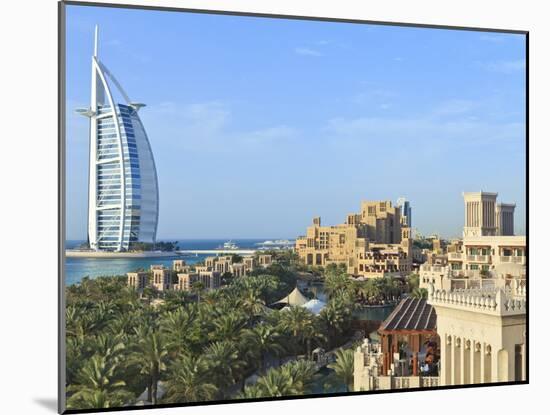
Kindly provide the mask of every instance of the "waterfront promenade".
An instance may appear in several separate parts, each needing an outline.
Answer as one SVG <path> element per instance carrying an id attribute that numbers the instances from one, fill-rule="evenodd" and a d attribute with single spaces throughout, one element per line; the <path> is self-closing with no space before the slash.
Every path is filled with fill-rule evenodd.
<path id="1" fill-rule="evenodd" d="M 160 258 L 196 255 L 230 255 L 234 254 L 243 255 L 252 255 L 258 250 L 252 249 L 238 249 L 234 250 L 214 249 L 199 249 L 195 250 L 180 250 L 167 252 L 161 251 L 126 252 L 93 251 L 85 250 L 66 250 L 66 256 L 73 258 L 104 258 L 108 259 L 121 258 Z"/>

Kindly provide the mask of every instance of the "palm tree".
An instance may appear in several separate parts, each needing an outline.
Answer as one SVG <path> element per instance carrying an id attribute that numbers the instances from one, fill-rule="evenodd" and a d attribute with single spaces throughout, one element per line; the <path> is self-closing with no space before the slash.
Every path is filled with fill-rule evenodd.
<path id="1" fill-rule="evenodd" d="M 353 289 L 353 281 L 349 278 L 347 274 L 334 274 L 326 277 L 324 287 L 325 290 L 329 296 L 329 297 L 333 297 L 336 293 L 341 292 L 347 292 Z"/>
<path id="2" fill-rule="evenodd" d="M 201 356 L 195 357 L 188 355 L 182 355 L 172 366 L 169 375 L 165 384 L 167 388 L 164 401 L 168 403 L 178 403 L 204 401 L 213 399 L 218 391 L 217 387 L 212 383 L 206 358 Z"/>
<path id="3" fill-rule="evenodd" d="M 240 303 L 240 307 L 242 311 L 249 315 L 256 316 L 263 315 L 265 308 L 265 303 L 260 297 L 260 293 L 253 290 L 248 290 L 241 296 Z"/>
<path id="4" fill-rule="evenodd" d="M 87 409 L 110 408 L 115 408 L 124 406 L 128 401 L 130 394 L 123 391 L 119 391 L 110 393 L 105 391 L 97 390 L 83 390 L 80 392 L 70 397 L 67 401 L 67 409 Z"/>
<path id="5" fill-rule="evenodd" d="M 213 383 L 219 388 L 223 395 L 223 390 L 236 382 L 238 374 L 244 366 L 245 362 L 242 361 L 239 356 L 239 351 L 233 342 L 225 341 L 220 341 L 210 344 L 204 351 L 204 355 L 209 363 L 209 372 L 212 377 Z"/>
<path id="6" fill-rule="evenodd" d="M 284 353 L 284 348 L 280 342 L 281 336 L 276 327 L 269 324 L 264 323 L 257 325 L 251 329 L 246 329 L 243 334 L 243 340 L 251 354 L 259 356 L 257 366 L 259 371 L 263 373 L 264 367 L 264 363 L 266 354 L 271 353 L 278 355 Z"/>
<path id="7" fill-rule="evenodd" d="M 243 391 L 238 394 L 236 398 L 243 399 L 254 399 L 258 398 L 267 397 L 266 396 L 262 387 L 256 384 L 257 385 L 254 385 L 246 386 Z"/>
<path id="8" fill-rule="evenodd" d="M 346 387 L 346 392 L 353 391 L 354 371 L 354 353 L 352 349 L 338 349 L 335 353 L 336 357 L 336 361 L 328 365 L 328 369 L 329 368 L 334 370 L 334 374 Z"/>
<path id="9" fill-rule="evenodd" d="M 263 376 L 258 380 L 257 385 L 262 391 L 263 396 L 274 397 L 293 395 L 298 394 L 299 392 L 298 386 L 288 371 L 284 371 L 280 369 L 271 369 Z"/>
<path id="10" fill-rule="evenodd" d="M 107 360 L 116 363 L 120 362 L 125 348 L 125 336 L 121 334 L 114 335 L 104 334 L 103 333 L 98 335 L 87 339 L 87 340 L 84 344 L 83 348 L 87 350 L 91 355 L 95 354 L 101 356 Z"/>
<path id="11" fill-rule="evenodd" d="M 288 309 L 281 312 L 281 321 L 282 327 L 292 333 L 292 337 L 303 344 L 305 343 L 306 347 L 306 356 L 310 359 L 311 341 L 321 339 L 322 335 L 315 324 L 316 322 L 315 317 L 311 312 L 304 308 L 297 306 L 293 306 Z"/>
<path id="12" fill-rule="evenodd" d="M 118 362 L 106 358 L 106 357 L 95 354 L 85 363 L 76 376 L 76 382 L 67 388 L 67 392 L 72 394 L 68 400 L 68 406 L 79 408 L 86 406 L 91 399 L 100 397 L 104 401 L 116 401 L 117 405 L 120 405 L 122 400 L 129 398 L 129 393 L 123 389 L 127 384 L 118 376 L 119 366 Z M 102 393 L 102 395 L 96 394 L 96 392 Z"/>
<path id="13" fill-rule="evenodd" d="M 205 284 L 201 281 L 197 281 L 192 284 L 191 290 L 197 297 L 197 303 L 200 303 L 201 298 L 201 294 L 204 290 L 205 288 Z"/>
<path id="14" fill-rule="evenodd" d="M 281 371 L 288 373 L 291 378 L 292 378 L 298 393 L 303 394 L 309 391 L 314 381 L 314 378 L 317 370 L 316 366 L 313 362 L 304 360 L 299 360 L 288 364 L 281 367 Z"/>
<path id="15" fill-rule="evenodd" d="M 148 377 L 148 384 L 147 388 L 148 396 L 148 401 L 157 404 L 157 393 L 158 383 L 161 373 L 166 369 L 167 351 L 166 344 L 162 336 L 158 331 L 148 330 L 144 330 L 138 336 L 138 341 L 136 345 L 135 350 L 130 360 L 130 364 L 133 364 L 139 367 L 141 373 Z M 137 329 L 136 334 L 141 332 Z"/>
<path id="16" fill-rule="evenodd" d="M 217 318 L 213 323 L 214 327 L 213 331 L 208 336 L 214 341 L 220 341 L 224 340 L 228 341 L 232 341 L 236 343 L 241 339 L 241 332 L 245 326 L 247 321 L 244 315 L 239 312 L 235 311 L 229 314 L 225 314 Z"/>
<path id="17" fill-rule="evenodd" d="M 179 309 L 163 314 L 160 324 L 160 329 L 165 338 L 167 348 L 173 356 L 189 351 L 189 339 L 196 325 L 197 311 L 195 307 L 180 307 Z"/>
<path id="18" fill-rule="evenodd" d="M 345 314 L 343 308 L 339 303 L 334 301 L 330 301 L 324 309 L 320 313 L 318 317 L 319 321 L 324 327 L 327 334 L 328 349 L 332 349 L 333 340 L 343 331 L 343 326 L 345 322 Z"/>

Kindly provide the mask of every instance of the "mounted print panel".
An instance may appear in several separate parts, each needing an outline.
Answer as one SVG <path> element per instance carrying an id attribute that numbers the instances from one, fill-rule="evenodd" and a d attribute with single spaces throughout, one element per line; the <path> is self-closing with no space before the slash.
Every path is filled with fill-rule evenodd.
<path id="1" fill-rule="evenodd" d="M 61 2 L 60 13 L 61 208 L 60 343 L 60 413 L 348 395 L 527 382 L 528 257 L 527 252 L 527 32 L 423 26 L 345 20 Z"/>

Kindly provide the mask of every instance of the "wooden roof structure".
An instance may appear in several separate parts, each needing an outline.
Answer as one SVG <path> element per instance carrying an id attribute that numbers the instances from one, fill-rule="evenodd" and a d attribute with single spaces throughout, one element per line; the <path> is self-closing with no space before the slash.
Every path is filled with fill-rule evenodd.
<path id="1" fill-rule="evenodd" d="M 411 333 L 424 333 L 436 331 L 436 316 L 435 309 L 428 303 L 426 299 L 419 299 L 408 297 L 401 300 L 393 311 L 382 323 L 379 329 L 380 334 L 400 333 L 404 334 Z"/>
<path id="2" fill-rule="evenodd" d="M 419 372 L 418 354 L 422 347 L 423 340 L 433 336 L 437 336 L 436 327 L 437 316 L 434 308 L 428 303 L 426 299 L 417 299 L 408 297 L 401 300 L 400 302 L 388 317 L 382 323 L 378 331 L 381 336 L 381 340 L 383 357 L 383 373 L 387 374 L 394 360 L 394 355 L 399 352 L 400 339 L 406 337 L 409 348 L 413 355 L 412 364 L 412 372 L 413 376 L 417 376 Z"/>

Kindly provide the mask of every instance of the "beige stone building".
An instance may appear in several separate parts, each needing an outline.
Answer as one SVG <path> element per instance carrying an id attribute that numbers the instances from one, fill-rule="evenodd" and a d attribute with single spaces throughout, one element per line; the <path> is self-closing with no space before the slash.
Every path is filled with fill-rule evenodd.
<path id="1" fill-rule="evenodd" d="M 435 263 L 428 261 L 420 266 L 419 270 L 421 287 L 428 288 L 429 284 L 434 284 L 436 289 L 474 288 L 484 288 L 501 286 L 513 279 L 521 279 L 524 286 L 526 277 L 527 249 L 525 236 L 515 236 L 513 226 L 513 213 L 516 205 L 510 204 L 496 204 L 497 193 L 478 192 L 464 193 L 465 211 L 464 239 L 457 241 L 452 241 L 445 251 L 446 261 Z"/>
<path id="2" fill-rule="evenodd" d="M 234 262 L 234 257 L 230 255 L 225 255 L 223 256 L 213 256 L 205 258 L 205 266 L 210 269 L 217 272 L 221 275 L 225 273 L 230 273 L 237 277 L 242 277 L 247 275 L 258 267 L 258 262 L 262 266 L 267 266 L 271 264 L 272 260 L 270 255 L 259 255 L 258 259 L 251 255 L 244 256 L 241 262 Z"/>
<path id="3" fill-rule="evenodd" d="M 171 277 L 172 279 L 172 274 L 171 270 L 162 266 L 151 266 L 153 277 L 153 287 L 159 291 L 164 291 L 172 289 L 172 284 Z"/>
<path id="4" fill-rule="evenodd" d="M 187 265 L 185 260 L 180 260 L 173 260 L 172 265 L 172 267 L 173 271 L 178 272 L 187 272 L 191 267 L 188 265 Z"/>
<path id="5" fill-rule="evenodd" d="M 392 206 L 391 201 L 371 201 L 361 203 L 361 212 L 357 214 L 351 214 L 347 216 L 345 223 L 331 226 L 322 226 L 320 217 L 314 218 L 312 226 L 308 227 L 305 236 L 297 238 L 295 248 L 300 258 L 306 265 L 321 266 L 332 264 L 346 264 L 348 274 L 369 278 L 406 275 L 412 268 L 412 247 L 410 241 L 411 232 L 409 227 L 402 227 L 400 219 L 400 209 Z"/>
<path id="6" fill-rule="evenodd" d="M 437 316 L 437 331 L 441 339 L 440 385 L 457 385 L 499 382 L 521 381 L 526 379 L 526 291 L 517 280 L 511 287 L 490 290 L 476 289 L 448 291 L 431 288 L 428 303 L 435 308 Z"/>
<path id="7" fill-rule="evenodd" d="M 184 291 L 190 292 L 192 289 L 194 283 L 199 280 L 199 274 L 194 272 L 186 272 L 182 273 L 177 274 L 178 279 L 178 283 L 175 285 L 174 289 Z"/>
<path id="8" fill-rule="evenodd" d="M 260 266 L 265 268 L 266 267 L 270 266 L 273 262 L 272 255 L 266 254 L 260 254 L 262 255 L 258 255 L 258 262 Z"/>
<path id="9" fill-rule="evenodd" d="M 486 192 L 481 191 L 479 192 L 463 192 L 465 207 L 465 224 L 463 234 L 464 238 L 470 237 L 489 236 L 510 236 L 514 235 L 514 216 L 515 204 L 505 203 L 497 204 L 498 193 Z"/>
<path id="10" fill-rule="evenodd" d="M 128 273 L 127 274 L 127 285 L 137 290 L 142 290 L 147 287 L 148 283 L 148 274 L 145 272 L 130 272 Z"/>

